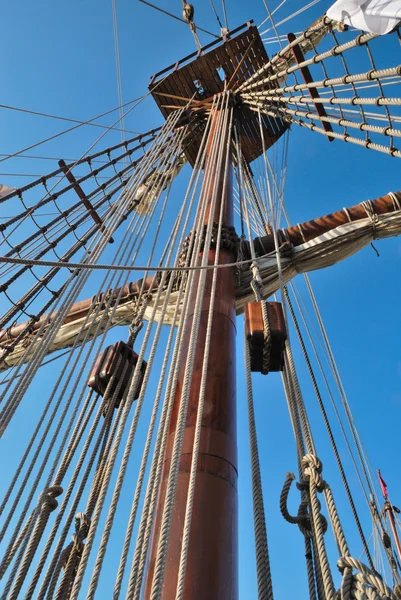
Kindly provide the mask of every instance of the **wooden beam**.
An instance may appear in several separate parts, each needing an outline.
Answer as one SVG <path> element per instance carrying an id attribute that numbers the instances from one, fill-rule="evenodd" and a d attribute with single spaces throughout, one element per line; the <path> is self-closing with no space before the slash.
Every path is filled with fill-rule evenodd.
<path id="1" fill-rule="evenodd" d="M 100 232 L 109 233 L 103 222 L 101 218 L 96 211 L 77 181 L 70 168 L 63 159 L 59 159 L 58 163 L 60 167 L 63 171 L 69 183 L 73 185 L 73 188 L 96 224 L 100 225 Z M 108 242 L 113 244 L 114 239 L 110 236 Z"/>
<path id="2" fill-rule="evenodd" d="M 299 43 L 291 48 L 291 51 L 297 64 L 299 65 L 305 61 L 304 55 Z M 305 84 L 313 83 L 313 79 L 308 66 L 301 66 L 300 71 Z M 327 134 L 328 141 L 333 141 L 335 138 L 329 134 L 334 132 L 332 126 L 328 121 L 321 121 L 323 128 Z M 313 102 L 315 109 L 319 117 L 326 117 L 327 115 L 325 108 L 322 104 Z M 320 97 L 320 96 L 316 88 L 307 88 L 312 101 Z M 287 36 L 288 43 L 292 43 L 296 38 L 295 34 L 289 33 Z"/>
<path id="3" fill-rule="evenodd" d="M 350 207 L 279 231 L 280 239 L 288 239 L 292 246 L 298 246 L 319 236 L 341 225 L 367 218 L 366 212 L 361 203 Z M 395 212 L 397 207 L 393 200 L 392 196 L 388 194 L 371 201 L 372 212 L 378 215 Z M 82 318 L 86 316 L 92 305 L 92 297 L 81 301 L 73 305 L 64 322 L 69 323 Z M 274 237 L 270 234 L 262 237 L 255 238 L 254 242 L 256 251 L 259 256 L 274 250 Z M 123 304 L 131 302 L 134 295 L 138 293 L 143 283 L 142 279 L 125 285 L 118 304 Z M 23 322 L 8 329 L 0 331 L 0 343 L 9 342 L 17 337 L 27 326 L 28 322 Z M 44 321 L 48 319 L 48 315 L 43 315 L 39 320 L 31 325 L 30 331 L 34 332 L 40 328 Z M 150 276 L 145 280 L 144 291 L 153 288 L 153 280 L 155 276 Z M 401 190 L 393 193 L 401 207 Z M 117 298 L 120 288 L 111 291 Z M 56 318 L 57 310 L 50 317 L 50 322 Z"/>

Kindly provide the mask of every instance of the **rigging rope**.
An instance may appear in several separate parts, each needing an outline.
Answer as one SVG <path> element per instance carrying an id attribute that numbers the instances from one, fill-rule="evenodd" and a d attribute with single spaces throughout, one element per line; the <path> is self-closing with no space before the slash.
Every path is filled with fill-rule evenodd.
<path id="1" fill-rule="evenodd" d="M 118 101 L 120 107 L 119 111 L 120 115 L 121 137 L 122 144 L 125 142 L 124 112 L 122 107 L 123 105 L 122 79 L 121 75 L 120 54 L 119 49 L 118 26 L 116 0 L 112 0 L 113 29 L 114 41 L 115 54 L 116 70 L 117 81 Z"/>
<path id="2" fill-rule="evenodd" d="M 175 149 L 175 148 L 173 147 L 172 149 L 174 153 Z M 110 295 L 110 300 L 111 302 L 111 298 L 112 298 Z M 36 582 L 37 580 L 37 578 L 38 574 L 36 577 Z M 115 306 L 114 309 L 116 306 L 115 304 Z M 129 201 L 128 199 L 127 201 Z"/>
<path id="3" fill-rule="evenodd" d="M 64 117 L 57 115 L 50 114 L 14 106 L 2 104 L 0 104 L 0 108 L 43 117 L 84 125 L 105 129 L 109 129 L 108 126 L 92 122 L 117 110 L 121 110 L 126 106 L 136 101 L 136 100 L 131 101 L 123 105 L 119 98 L 119 107 L 95 117 L 88 121 L 83 121 Z M 125 133 L 138 134 L 139 132 L 127 130 L 122 127 L 113 127 L 111 129 Z M 7 155 L 8 159 L 17 155 Z M 29 156 L 28 158 L 34 158 L 36 157 Z M 17 156 L 21 157 L 19 152 Z M 6 156 L 2 154 L 1 156 Z"/>
<path id="4" fill-rule="evenodd" d="M 267 537 L 267 533 L 263 495 L 260 467 L 256 425 L 254 410 L 254 405 L 252 387 L 249 346 L 246 334 L 244 340 L 244 353 L 248 406 L 248 412 L 250 444 L 252 482 L 255 541 L 258 585 L 258 598 L 261 600 L 273 600 L 273 593 Z"/>
<path id="5" fill-rule="evenodd" d="M 186 0 L 182 0 L 183 8 L 183 16 L 184 20 L 189 26 L 192 33 L 198 50 L 202 49 L 202 46 L 196 31 L 196 27 L 194 21 L 194 9 L 193 5 L 186 2 Z"/>
<path id="6" fill-rule="evenodd" d="M 183 530 L 183 535 L 180 558 L 176 596 L 176 600 L 183 600 L 187 562 L 187 558 L 190 540 L 190 532 L 193 514 L 193 508 L 199 458 L 203 414 L 204 410 L 207 378 L 209 358 L 215 302 L 217 279 L 217 271 L 215 268 L 213 275 L 210 296 L 209 313 L 206 328 L 206 333 L 204 345 L 204 353 L 195 428 L 190 474 Z M 218 232 L 216 241 L 215 266 L 219 263 L 224 212 L 226 208 L 225 202 L 221 202 L 219 214 Z M 229 148 L 230 140 L 228 137 L 226 151 L 225 164 L 221 166 L 224 168 L 223 190 L 226 186 L 227 170 L 229 158 Z M 210 213 L 212 216 L 214 212 L 211 206 Z M 206 238 L 204 246 L 208 243 Z M 233 125 L 230 121 L 229 128 Z"/>
<path id="7" fill-rule="evenodd" d="M 31 266 L 56 266 L 70 268 L 76 268 L 82 270 L 103 270 L 136 271 L 153 271 L 162 272 L 166 271 L 170 272 L 191 271 L 212 270 L 237 266 L 246 265 L 253 261 L 248 259 L 239 262 L 217 265 L 200 265 L 183 267 L 179 266 L 164 267 L 160 266 L 147 266 L 125 265 L 116 266 L 110 265 L 105 265 L 94 263 L 78 263 L 59 261 L 34 260 L 13 258 L 12 257 L 0 256 L 0 263 L 9 264 L 19 264 Z"/>
<path id="8" fill-rule="evenodd" d="M 33 144 L 22 149 L 1 159 L 0 158 L 0 163 L 1 163 L 11 158 L 17 157 L 23 153 L 35 148 L 47 142 L 58 138 L 85 125 L 91 124 L 94 121 L 120 109 L 119 105 L 118 107 L 112 109 L 102 113 L 86 121 L 80 122 L 78 124 L 59 133 L 51 136 Z M 130 105 L 134 104 L 133 108 L 149 95 L 149 93 L 133 100 L 129 101 L 123 105 L 123 108 Z M 110 126 L 105 126 L 106 132 L 112 129 L 115 125 L 120 119 L 119 119 Z M 125 115 L 129 113 L 126 111 Z"/>
<path id="9" fill-rule="evenodd" d="M 206 382 L 219 268 L 251 267 L 241 274 L 241 286 L 248 286 L 261 302 L 272 278 L 285 303 L 284 282 L 298 270 L 315 267 L 321 257 L 337 252 L 344 240 L 336 230 L 332 235 L 331 247 L 308 242 L 302 226 L 298 226 L 305 243 L 290 255 L 283 252 L 277 232 L 282 212 L 289 135 L 267 157 L 262 125 L 263 114 L 293 122 L 311 119 L 306 125 L 327 135 L 327 130 L 315 126 L 316 105 L 328 105 L 328 112 L 319 120 L 340 127 L 342 139 L 353 142 L 346 130 L 357 127 L 364 135 L 355 142 L 378 150 L 379 145 L 370 141 L 367 133 L 384 134 L 390 140 L 384 151 L 398 157 L 394 142 L 400 136 L 393 111 L 398 99 L 384 98 L 382 78 L 399 76 L 399 72 L 377 72 L 367 36 L 340 45 L 326 20 L 301 35 L 269 61 L 269 65 L 239 89 L 243 101 L 258 115 L 263 151 L 253 176 L 242 158 L 240 136 L 234 125 L 230 96 L 225 91 L 210 103 L 200 146 L 183 205 L 177 208 L 173 227 L 163 239 L 162 227 L 172 206 L 170 195 L 172 179 L 178 173 L 187 127 L 176 127 L 189 105 L 178 108 L 137 162 L 118 172 L 108 149 L 106 166 L 115 172 L 103 187 L 97 180 L 102 168 L 93 170 L 89 156 L 75 161 L 68 169 L 87 162 L 90 172 L 78 181 L 94 180 L 98 188 L 88 195 L 107 229 L 107 236 L 96 227 L 84 232 L 89 216 L 78 204 L 64 210 L 58 198 L 65 189 L 56 191 L 49 176 L 24 188 L 40 190 L 43 184 L 46 194 L 33 208 L 27 206 L 20 188 L 4 199 L 20 198 L 25 212 L 8 219 L 2 241 L 11 248 L 0 260 L 7 285 L 14 285 L 20 275 L 32 275 L 35 284 L 16 303 L 5 288 L 11 306 L 5 324 L 24 312 L 31 320 L 19 337 L 9 340 L 24 347 L 2 398 L 5 404 L 0 416 L 2 430 L 9 425 L 52 344 L 93 270 L 107 271 L 90 308 L 77 324 L 71 351 L 33 429 L 33 434 L 8 488 L 0 511 L 7 511 L 1 535 L 7 544 L 0 569 L 7 578 L 2 598 L 17 598 L 23 588 L 27 598 L 78 599 L 85 576 L 89 580 L 87 598 L 94 598 L 102 580 L 101 575 L 133 448 L 139 444 L 141 423 L 146 431 L 127 523 L 121 529 L 124 538 L 112 597 L 120 598 L 127 577 L 127 598 L 138 600 L 143 592 L 145 567 L 153 530 L 156 542 L 155 569 L 145 584 L 152 600 L 161 599 L 191 386 L 206 286 L 211 282 L 204 352 L 175 597 L 182 600 L 187 583 L 187 563 L 206 397 Z M 373 570 L 351 556 L 329 485 L 324 481 L 289 342 L 286 346 L 283 382 L 296 441 L 301 505 L 294 518 L 285 506 L 294 475 L 287 475 L 280 503 L 283 516 L 300 529 L 304 537 L 310 598 L 395 599 L 394 593 Z M 86 390 L 86 367 L 95 365 L 110 329 L 119 320 L 130 323 L 128 344 L 141 343 L 137 365 L 122 399 L 118 398 L 124 374 L 115 389 L 116 376 L 114 372 L 102 398 Z M 240 247 L 237 261 L 219 265 L 224 207 L 221 203 L 217 225 L 205 217 L 218 206 L 219 178 L 227 176 L 228 150 L 232 140 L 236 152 L 239 208 L 243 238 L 247 229 L 251 259 L 244 260 Z M 258 584 L 260 598 L 273 598 L 248 350 L 245 344 Z M 358 225 L 350 223 L 342 230 L 356 246 L 369 236 L 383 236 L 385 217 L 375 217 L 369 204 L 365 206 L 368 218 Z M 373 565 L 306 350 L 295 319 L 295 326 L 370 564 Z M 14 235 L 21 222 L 40 229 L 35 211 L 53 201 L 58 213 L 50 228 L 28 236 L 17 246 Z M 325 540 L 328 519 L 332 523 L 342 577 L 341 590 L 335 591 Z M 365 48 L 372 70 L 355 75 L 349 72 L 342 55 L 358 45 Z M 185 369 L 169 473 L 164 463 L 180 369 Z M 374 492 L 367 461 L 343 389 L 341 395 L 364 476 Z M 130 312 L 121 319 L 119 304 L 131 270 L 142 270 L 145 276 L 132 293 Z M 287 86 L 287 76 L 296 76 L 302 65 L 323 68 L 324 81 Z M 275 251 L 257 258 L 251 231 L 271 233 Z M 118 246 L 107 264 L 98 264 L 109 238 L 129 215 L 125 230 L 118 238 Z M 330 78 L 324 62 L 340 54 L 345 76 Z M 313 51 L 313 58 L 295 66 L 288 51 L 301 43 L 304 51 Z M 380 99 L 358 97 L 361 82 L 376 80 Z M 154 524 L 161 481 L 166 476 L 166 497 L 160 523 Z M 321 34 L 334 36 L 333 54 L 318 53 L 316 49 Z M 150 392 L 160 350 L 165 349 L 155 397 Z M 330 94 L 313 102 L 302 93 L 329 86 Z M 146 239 L 152 239 L 147 266 L 137 267 Z M 347 103 L 359 107 L 360 122 L 344 118 Z M 41 319 L 35 334 L 24 337 L 44 312 L 44 305 L 58 312 Z M 343 388 L 326 338 L 322 334 L 338 388 Z M 51 275 L 62 277 L 64 267 L 67 280 L 55 291 L 49 288 Z M 337 98 L 336 86 L 352 86 L 354 98 Z M 126 571 L 135 527 L 139 527 L 128 578 Z M 82 250 L 82 262 L 68 262 L 72 250 Z M 376 113 L 363 110 L 373 100 L 385 110 Z M 215 170 L 201 175 L 207 155 Z M 137 390 L 145 357 L 148 362 L 141 389 Z M 267 340 L 270 334 L 264 301 L 264 332 Z M 35 267 L 50 267 L 43 279 L 36 274 Z M 378 127 L 364 120 L 383 119 L 387 127 Z M 132 155 L 124 142 L 119 146 L 128 160 Z M 50 249 L 58 261 L 41 260 Z M 162 335 L 166 314 L 173 326 Z M 218 245 L 212 259 L 208 256 L 212 241 Z M 192 13 L 186 17 L 195 36 Z M 327 520 L 319 500 L 323 497 L 326 503 Z M 74 246 L 62 251 L 74 234 Z M 145 494 L 143 488 L 148 467 L 150 471 Z M 193 312 L 189 342 L 187 324 Z M 394 195 L 394 209 L 400 209 L 398 198 Z M 144 494 L 143 509 L 139 519 L 138 510 Z M 207 220 L 203 237 L 197 234 Z M 55 295 L 45 303 L 45 294 Z M 107 282 L 109 292 L 101 294 Z"/>
<path id="10" fill-rule="evenodd" d="M 297 335 L 307 366 L 312 383 L 319 405 L 336 460 L 347 495 L 352 511 L 365 551 L 370 567 L 374 570 L 374 565 L 367 543 L 355 505 L 344 469 L 329 421 L 312 367 L 295 314 L 287 288 L 284 288 L 284 293 L 286 300 Z"/>
<path id="11" fill-rule="evenodd" d="M 365 593 L 376 594 L 376 598 L 396 600 L 396 596 L 382 581 L 378 575 L 360 562 L 351 557 L 349 551 L 330 487 L 321 477 L 322 465 L 314 450 L 302 457 L 302 477 L 308 486 L 308 492 L 307 504 L 302 500 L 297 517 L 291 517 L 286 507 L 287 496 L 292 482 L 296 477 L 292 474 L 287 474 L 280 502 L 282 514 L 290 523 L 298 523 L 304 535 L 312 537 L 317 553 L 314 552 L 315 567 L 318 589 L 323 585 L 324 597 L 332 599 L 336 596 L 324 540 L 324 535 L 327 528 L 327 524 L 320 511 L 320 503 L 318 499 L 318 493 L 323 493 L 325 498 L 329 516 L 332 526 L 340 556 L 338 567 L 343 576 L 341 587 L 341 597 L 353 599 L 361 599 Z M 299 421 L 300 427 L 294 427 L 298 450 L 302 449 L 302 436 L 306 435 L 307 447 L 313 446 L 306 414 L 301 397 L 298 394 L 297 410 L 292 400 L 293 425 Z M 286 371 L 291 363 L 287 339 L 287 355 L 285 363 L 284 381 L 287 386 L 287 397 L 291 397 L 292 393 L 288 385 L 295 372 Z M 310 521 L 311 528 L 310 533 L 303 527 Z M 297 416 L 294 422 L 294 410 L 299 411 L 300 421 Z M 299 489 L 303 490 L 303 482 L 301 478 Z M 310 513 L 305 513 L 306 506 L 310 507 Z M 353 568 L 361 572 L 354 575 Z"/>
<path id="12" fill-rule="evenodd" d="M 127 594 L 127 598 L 138 600 L 140 593 L 145 565 L 154 517 L 159 484 L 161 479 L 164 453 L 166 446 L 170 419 L 173 407 L 174 395 L 178 372 L 178 366 L 183 347 L 184 323 L 189 301 L 189 293 L 185 293 L 170 369 L 166 388 L 165 397 L 151 468 L 139 529 L 136 546 L 130 572 Z M 184 232 L 187 227 L 189 218 L 195 197 L 195 192 L 200 176 L 205 154 L 207 136 L 210 128 L 210 119 L 206 127 L 184 202 L 188 200 L 192 187 L 194 191 L 190 201 L 190 207 L 185 217 Z M 190 257 L 195 255 L 192 247 L 196 244 L 199 250 L 200 238 L 195 241 L 194 229 L 190 236 L 190 243 L 186 258 L 186 265 L 189 265 Z M 174 313 L 174 321 L 177 317 L 177 310 L 180 305 L 180 300 L 183 288 L 181 286 Z M 185 281 L 185 291 L 189 284 Z"/>
<path id="13" fill-rule="evenodd" d="M 221 31 L 223 30 L 223 26 L 221 22 L 215 7 L 213 0 L 210 0 L 210 2 L 212 9 L 217 21 Z"/>

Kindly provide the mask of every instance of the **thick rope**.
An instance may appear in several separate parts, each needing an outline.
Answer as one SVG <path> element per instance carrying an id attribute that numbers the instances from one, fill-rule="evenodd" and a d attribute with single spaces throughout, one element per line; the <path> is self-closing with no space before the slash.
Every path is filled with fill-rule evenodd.
<path id="1" fill-rule="evenodd" d="M 244 353 L 248 406 L 248 413 L 250 444 L 252 483 L 254 522 L 257 571 L 258 589 L 258 598 L 261 600 L 273 600 L 273 591 L 267 537 L 267 532 L 260 465 L 253 397 L 251 372 L 250 367 L 250 354 L 249 347 L 245 334 L 244 345 Z"/>
<path id="2" fill-rule="evenodd" d="M 190 295 L 187 291 L 190 287 L 190 282 L 182 281 L 175 311 L 174 320 L 178 316 L 177 309 L 181 301 L 181 293 L 185 290 L 183 305 L 178 324 L 178 328 L 175 345 L 166 387 L 165 398 L 152 463 L 139 529 L 133 561 L 131 566 L 126 599 L 139 599 L 147 553 L 150 539 L 159 486 L 163 467 L 164 453 L 168 436 L 170 419 L 174 403 L 174 398 L 183 346 L 184 324 L 186 320 L 189 305 Z M 189 208 L 186 214 L 183 232 L 187 229 L 189 218 L 195 199 L 195 194 L 201 175 L 201 168 L 204 162 L 206 149 L 206 143 L 211 125 L 211 118 L 208 119 L 200 149 L 185 199 L 185 204 L 193 187 L 193 191 Z M 194 228 L 191 233 L 186 262 L 187 266 L 191 257 L 195 257 L 200 250 L 200 236 L 196 237 Z M 206 206 L 196 217 L 195 228 L 204 220 Z M 182 238 L 179 246 L 181 247 L 183 240 Z"/>

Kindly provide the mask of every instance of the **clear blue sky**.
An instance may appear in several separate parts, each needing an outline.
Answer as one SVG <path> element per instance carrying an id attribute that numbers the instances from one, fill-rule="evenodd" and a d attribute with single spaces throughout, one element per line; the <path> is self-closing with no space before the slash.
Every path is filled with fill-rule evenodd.
<path id="1" fill-rule="evenodd" d="M 401 504 L 401 482 L 399 474 L 401 400 L 401 319 L 399 311 L 401 251 L 400 239 L 377 242 L 380 257 L 369 247 L 347 261 L 325 271 L 313 273 L 311 278 L 359 431 L 374 468 L 381 467 L 395 504 Z M 34 3 L 23 0 L 3 3 L 1 10 L 3 59 L 0 64 L 1 100 L 3 104 L 85 120 L 117 105 L 117 98 L 111 1 L 95 1 L 59 3 L 41 0 Z M 401 188 L 400 175 L 401 161 L 337 141 L 331 144 L 323 137 L 294 127 L 291 136 L 285 201 L 292 223 L 300 222 Z M 293 439 L 279 375 L 274 374 L 267 377 L 254 376 L 256 406 L 273 578 L 277 598 L 291 598 L 295 584 L 306 590 L 302 538 L 297 528 L 284 522 L 278 511 L 279 496 L 286 471 L 297 471 Z M 194 50 L 193 39 L 187 27 L 132 0 L 117 0 L 124 101 L 128 101 L 145 93 L 151 75 Z M 246 400 L 242 364 L 242 320 L 239 320 L 238 375 L 240 536 L 240 597 L 249 600 L 256 598 L 252 521 L 251 487 L 246 426 Z M 353 555 L 359 559 L 361 545 L 355 533 L 336 468 L 298 345 L 293 334 L 294 351 L 306 402 L 314 428 L 325 476 L 334 489 L 347 529 Z M 67 125 L 61 122 L 0 108 L 0 153 L 11 153 L 64 129 Z M 35 155 L 78 157 L 97 138 L 98 131 L 88 126 L 34 150 Z M 3 175 L 7 173 L 44 173 L 54 166 L 48 161 L 15 159 L 0 163 L 0 182 L 18 187 L 26 179 Z M 233 28 L 252 18 L 258 24 L 267 16 L 262 0 L 243 2 L 226 0 L 229 24 Z M 130 114 L 125 123 L 127 129 L 143 132 L 162 123 L 161 116 L 151 99 Z M 331 4 L 323 0 L 305 15 L 281 27 L 281 33 L 299 30 L 319 16 Z M 371 532 L 371 523 L 348 458 L 344 452 L 344 461 L 368 537 Z M 196 23 L 219 33 L 209 2 L 194 2 Z M 279 12 L 283 18 L 303 5 L 302 0 L 291 0 Z M 170 12 L 181 13 L 181 1 L 158 2 Z M 120 141 L 117 133 L 111 133 L 99 147 Z M 16 440 L 10 470 L 20 454 Z M 297 505 L 295 497 L 290 505 L 294 513 Z M 111 124 L 114 118 L 108 116 L 102 123 Z M 109 598 L 99 590 L 97 598 Z M 200 33 L 203 44 L 210 39 Z M 221 16 L 221 4 L 215 1 Z"/>

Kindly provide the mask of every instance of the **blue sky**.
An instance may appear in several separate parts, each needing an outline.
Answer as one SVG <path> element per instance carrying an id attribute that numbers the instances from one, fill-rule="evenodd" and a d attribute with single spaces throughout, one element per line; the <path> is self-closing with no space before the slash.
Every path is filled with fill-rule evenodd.
<path id="1" fill-rule="evenodd" d="M 381 468 L 395 505 L 401 503 L 401 483 L 399 475 L 401 396 L 401 356 L 400 349 L 401 319 L 399 311 L 401 247 L 399 238 L 376 243 L 380 257 L 369 247 L 345 262 L 324 271 L 311 273 L 311 279 L 358 428 L 374 469 Z M 85 120 L 117 106 L 117 96 L 111 2 L 89 0 L 84 3 L 75 0 L 62 4 L 40 0 L 34 3 L 23 1 L 3 3 L 1 8 L 3 59 L 0 64 L 1 104 Z M 329 144 L 324 137 L 294 127 L 291 132 L 285 202 L 292 223 L 299 222 L 400 189 L 400 161 L 338 141 Z M 277 598 L 289 598 L 297 582 L 305 590 L 302 537 L 297 528 L 284 522 L 279 514 L 278 501 L 286 471 L 296 471 L 295 449 L 280 378 L 277 373 L 266 377 L 254 375 L 255 399 L 274 586 Z M 151 75 L 194 50 L 194 42 L 187 27 L 135 1 L 117 0 L 117 6 L 124 101 L 128 101 L 145 93 Z M 256 591 L 252 527 L 251 487 L 246 419 L 246 401 L 242 362 L 242 319 L 238 319 L 238 392 L 240 537 L 240 598 L 256 599 Z M 353 556 L 359 558 L 361 549 L 301 353 L 293 332 L 293 349 L 325 476 L 333 488 L 347 530 Z M 11 153 L 67 128 L 66 123 L 0 108 L 0 153 Z M 33 154 L 62 157 L 79 157 L 102 131 L 87 126 L 36 149 Z M 0 163 L 0 183 L 17 186 L 26 180 L 5 173 L 44 173 L 55 167 L 51 161 L 15 159 Z M 226 0 L 229 24 L 233 28 L 253 17 L 258 25 L 267 15 L 262 0 L 243 3 Z M 125 126 L 132 131 L 143 132 L 162 123 L 161 116 L 151 98 L 126 117 Z M 371 523 L 341 438 L 339 443 L 367 536 L 371 534 Z M 282 27 L 281 33 L 299 30 L 319 16 L 330 4 L 322 1 L 307 13 Z M 199 25 L 219 33 L 209 2 L 195 2 L 195 20 Z M 8 468 L 10 472 L 21 451 L 15 436 L 17 429 L 12 429 L 6 441 L 14 452 Z M 279 12 L 283 18 L 303 5 L 299 0 L 291 0 Z M 35 407 L 26 399 L 25 414 L 20 413 L 17 423 L 21 428 L 28 415 L 35 415 Z M 169 11 L 181 14 L 181 1 L 158 3 Z M 97 148 L 119 142 L 119 134 L 114 131 Z M 297 282 L 306 300 L 303 280 L 298 278 Z M 291 509 L 295 513 L 298 498 L 292 498 Z M 112 124 L 114 117 L 106 117 L 101 123 Z M 200 33 L 203 44 L 212 39 Z M 110 597 L 99 591 L 98 598 Z M 215 1 L 221 16 L 221 5 Z"/>

